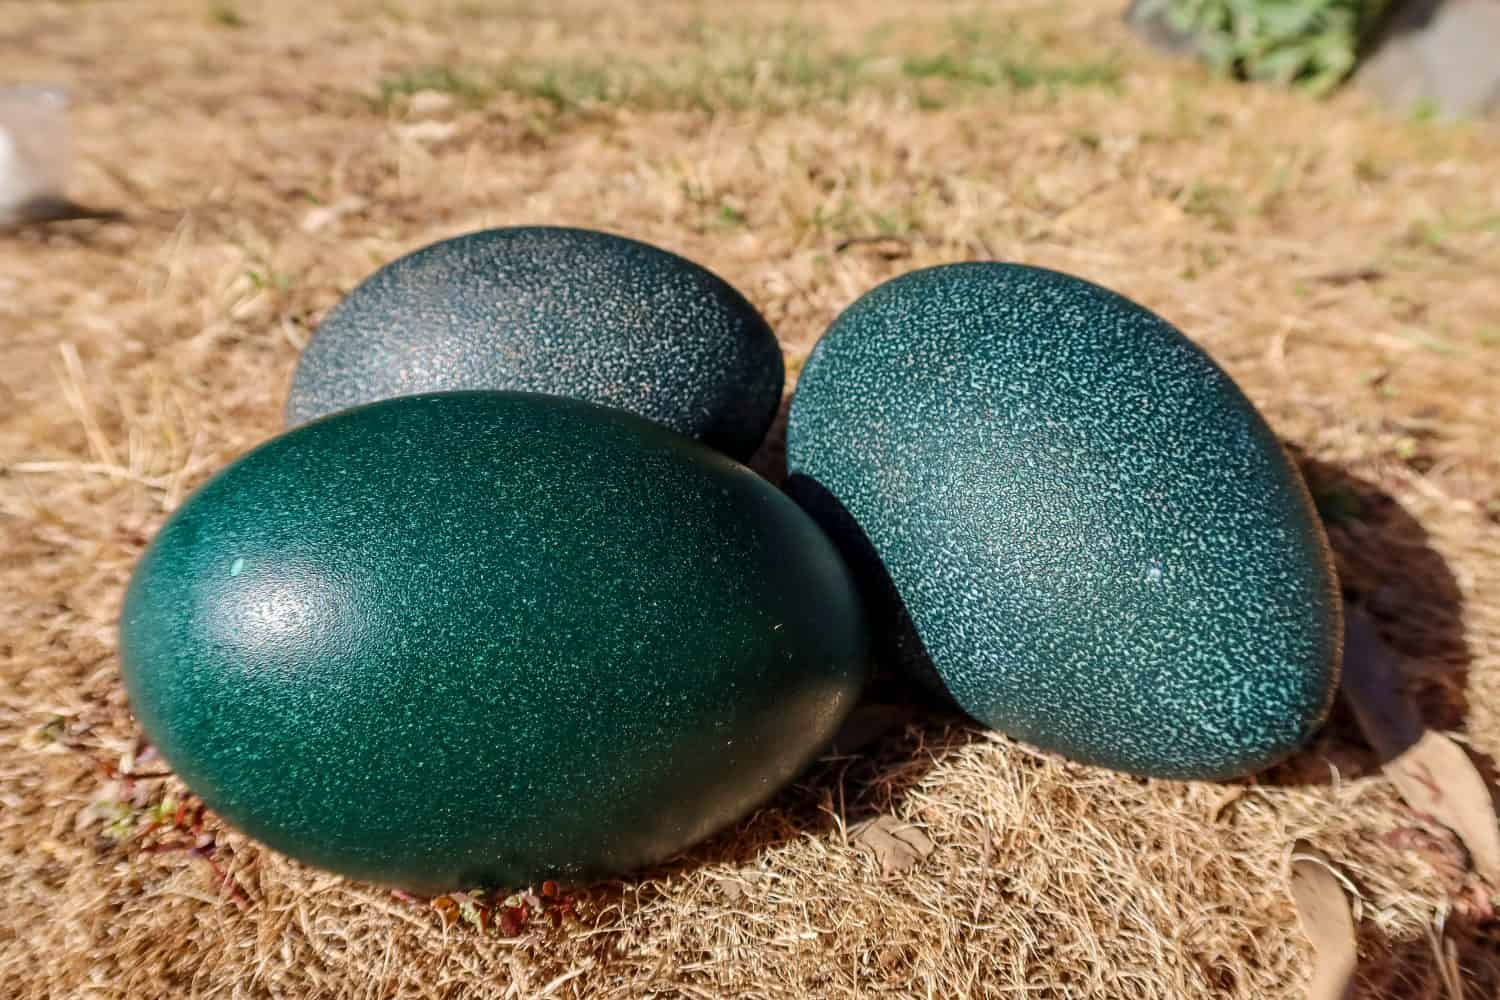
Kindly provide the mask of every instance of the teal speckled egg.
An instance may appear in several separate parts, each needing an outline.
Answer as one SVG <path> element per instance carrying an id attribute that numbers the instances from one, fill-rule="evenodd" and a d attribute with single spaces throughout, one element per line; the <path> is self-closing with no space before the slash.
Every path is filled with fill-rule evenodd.
<path id="1" fill-rule="evenodd" d="M 126 690 L 142 726 L 183 781 L 232 824 L 295 858 L 355 877 L 427 891 L 608 875 L 659 861 L 741 817 L 791 779 L 830 738 L 857 696 L 866 673 L 866 633 L 856 590 L 832 543 L 794 503 L 757 476 L 709 448 L 635 415 L 562 398 L 518 393 L 469 392 L 410 396 L 347 411 L 282 435 L 241 458 L 193 494 L 160 531 L 135 570 L 122 612 L 121 647 Z"/>
<path id="2" fill-rule="evenodd" d="M 1165 321 L 1113 292 L 1069 275 L 1020 265 L 971 263 L 922 270 L 890 281 L 862 297 L 836 320 L 807 361 L 792 404 L 786 441 L 792 493 L 838 538 L 870 595 L 886 653 L 937 679 L 968 713 L 1005 733 L 1078 760 L 1143 775 L 1214 778 L 1254 772 L 1294 751 L 1323 720 L 1336 687 L 1342 611 L 1329 552 L 1306 488 L 1275 437 L 1244 395 L 1209 357 Z"/>
<path id="3" fill-rule="evenodd" d="M 755 452 L 777 412 L 784 380 L 781 352 L 771 329 L 745 298 L 725 281 L 683 257 L 631 239 L 588 230 L 550 227 L 518 227 L 481 231 L 438 242 L 381 267 L 331 311 L 311 339 L 296 368 L 285 412 L 289 427 L 359 404 L 420 392 L 472 389 L 531 391 L 586 400 L 644 415 L 743 460 Z"/>

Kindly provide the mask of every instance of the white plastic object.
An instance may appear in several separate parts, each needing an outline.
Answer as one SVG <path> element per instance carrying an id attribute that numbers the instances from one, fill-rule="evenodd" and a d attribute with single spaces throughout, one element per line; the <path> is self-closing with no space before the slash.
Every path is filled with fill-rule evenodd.
<path id="1" fill-rule="evenodd" d="M 67 97 L 62 88 L 35 84 L 21 84 L 0 87 L 0 224 L 53 216 L 63 207 L 69 205 L 65 190 L 71 167 L 72 147 L 67 118 Z"/>

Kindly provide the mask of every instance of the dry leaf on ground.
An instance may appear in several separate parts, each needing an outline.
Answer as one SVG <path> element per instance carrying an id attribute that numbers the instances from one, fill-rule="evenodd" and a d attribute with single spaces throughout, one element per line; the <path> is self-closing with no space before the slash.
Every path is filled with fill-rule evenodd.
<path id="1" fill-rule="evenodd" d="M 1475 871 L 1491 885 L 1500 887 L 1500 827 L 1486 784 L 1465 751 L 1445 735 L 1424 728 L 1416 710 L 1402 690 L 1398 667 L 1366 616 L 1351 609 L 1348 623 L 1343 690 L 1368 741 L 1386 762 L 1384 769 L 1408 804 L 1419 813 L 1429 815 L 1456 833 L 1467 849 Z"/>
<path id="2" fill-rule="evenodd" d="M 883 875 L 893 875 L 907 870 L 933 852 L 934 845 L 922 830 L 885 814 L 856 828 L 852 838 L 854 843 L 871 852 L 879 864 Z"/>
<path id="3" fill-rule="evenodd" d="M 1492 886 L 1500 887 L 1500 827 L 1485 783 L 1465 751 L 1443 734 L 1429 730 L 1410 748 L 1386 765 L 1385 769 L 1406 801 L 1418 812 L 1430 815 L 1455 832 L 1467 848 L 1475 871 Z"/>
<path id="4" fill-rule="evenodd" d="M 1303 928 L 1315 951 L 1313 975 L 1308 990 L 1309 1000 L 1341 1000 L 1349 994 L 1357 959 L 1354 923 L 1342 885 L 1329 859 L 1305 841 L 1299 841 L 1293 846 L 1290 889 Z"/>

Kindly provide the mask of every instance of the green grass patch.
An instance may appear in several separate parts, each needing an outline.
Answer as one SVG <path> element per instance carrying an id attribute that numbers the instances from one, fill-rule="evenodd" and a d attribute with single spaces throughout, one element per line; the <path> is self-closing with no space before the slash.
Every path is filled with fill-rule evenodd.
<path id="1" fill-rule="evenodd" d="M 412 68 L 381 79 L 378 83 L 379 103 L 388 109 L 398 98 L 424 91 L 432 91 L 449 94 L 470 104 L 481 104 L 495 94 L 497 89 L 494 84 L 485 80 L 483 73 L 461 70 L 450 66 L 429 65 Z"/>
<path id="2" fill-rule="evenodd" d="M 872 31 L 860 45 L 849 49 L 832 45 L 823 32 L 792 21 L 769 30 L 733 30 L 706 22 L 696 22 L 683 50 L 651 59 L 585 56 L 568 59 L 538 59 L 520 55 L 485 69 L 432 66 L 414 68 L 378 81 L 382 104 L 421 90 L 437 90 L 478 104 L 502 92 L 541 102 L 558 112 L 617 106 L 646 110 L 758 111 L 771 113 L 798 110 L 821 104 L 844 104 L 860 94 L 907 97 L 919 108 L 941 108 L 958 102 L 1032 91 L 1054 94 L 1068 88 L 1121 87 L 1120 65 L 1106 59 L 1069 60 L 1039 54 L 1049 46 L 1018 33 L 1012 26 L 968 20 L 954 23 L 941 44 L 903 47 L 891 41 L 889 32 Z"/>
<path id="3" fill-rule="evenodd" d="M 1051 64 L 1033 59 L 996 52 L 967 53 L 944 51 L 936 54 L 907 57 L 902 64 L 902 72 L 908 77 L 919 80 L 940 79 L 951 83 L 986 88 L 1004 87 L 1019 90 L 1036 88 L 1087 87 L 1100 86 L 1114 88 L 1120 84 L 1120 71 L 1116 65 L 1106 62 L 1086 62 L 1075 64 Z"/>
<path id="4" fill-rule="evenodd" d="M 209 5 L 208 16 L 211 23 L 224 27 L 234 29 L 239 29 L 247 27 L 249 22 L 234 4 L 225 0 L 220 0 Z"/>
<path id="5" fill-rule="evenodd" d="M 1181 200 L 1181 207 L 1187 215 L 1207 220 L 1214 229 L 1220 231 L 1232 231 L 1240 211 L 1238 197 L 1232 189 L 1219 184 L 1197 180 L 1187 188 Z"/>
<path id="6" fill-rule="evenodd" d="M 256 291 L 287 291 L 295 285 L 295 278 L 290 274 L 269 268 L 247 270 L 244 275 Z"/>

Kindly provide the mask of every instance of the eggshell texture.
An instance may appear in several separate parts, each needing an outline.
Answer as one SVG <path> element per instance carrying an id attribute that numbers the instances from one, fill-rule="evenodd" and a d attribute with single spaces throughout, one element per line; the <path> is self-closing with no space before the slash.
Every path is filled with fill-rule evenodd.
<path id="1" fill-rule="evenodd" d="M 586 403 L 524 393 L 466 392 L 411 396 L 348 411 L 280 436 L 241 458 L 192 495 L 148 547 L 129 586 L 120 628 L 124 679 L 138 720 L 183 781 L 232 824 L 293 857 L 355 877 L 427 891 L 608 875 L 659 861 L 743 816 L 794 776 L 829 739 L 857 696 L 866 673 L 866 632 L 854 586 L 833 545 L 795 504 L 763 480 L 709 448 L 642 418 Z"/>
<path id="2" fill-rule="evenodd" d="M 1342 633 L 1339 597 L 1328 547 L 1302 479 L 1254 407 L 1212 360 L 1164 320 L 1110 291 L 1069 275 L 1020 265 L 972 263 L 923 270 L 892 280 L 862 297 L 834 322 L 805 365 L 790 412 L 787 447 L 792 492 L 836 537 L 863 578 L 885 654 L 938 679 L 969 714 L 1010 735 L 1082 761 L 1145 775 L 1212 778 L 1249 773 L 1290 754 L 1321 723 L 1335 691 Z"/>
<path id="3" fill-rule="evenodd" d="M 438 242 L 381 267 L 331 311 L 308 344 L 296 368 L 285 412 L 289 427 L 362 403 L 420 392 L 468 389 L 520 390 L 566 396 L 624 409 L 650 418 L 743 460 L 755 452 L 777 412 L 784 379 L 782 357 L 772 330 L 743 296 L 720 278 L 683 257 L 631 239 L 588 230 L 551 227 L 517 227 L 481 231 Z"/>

